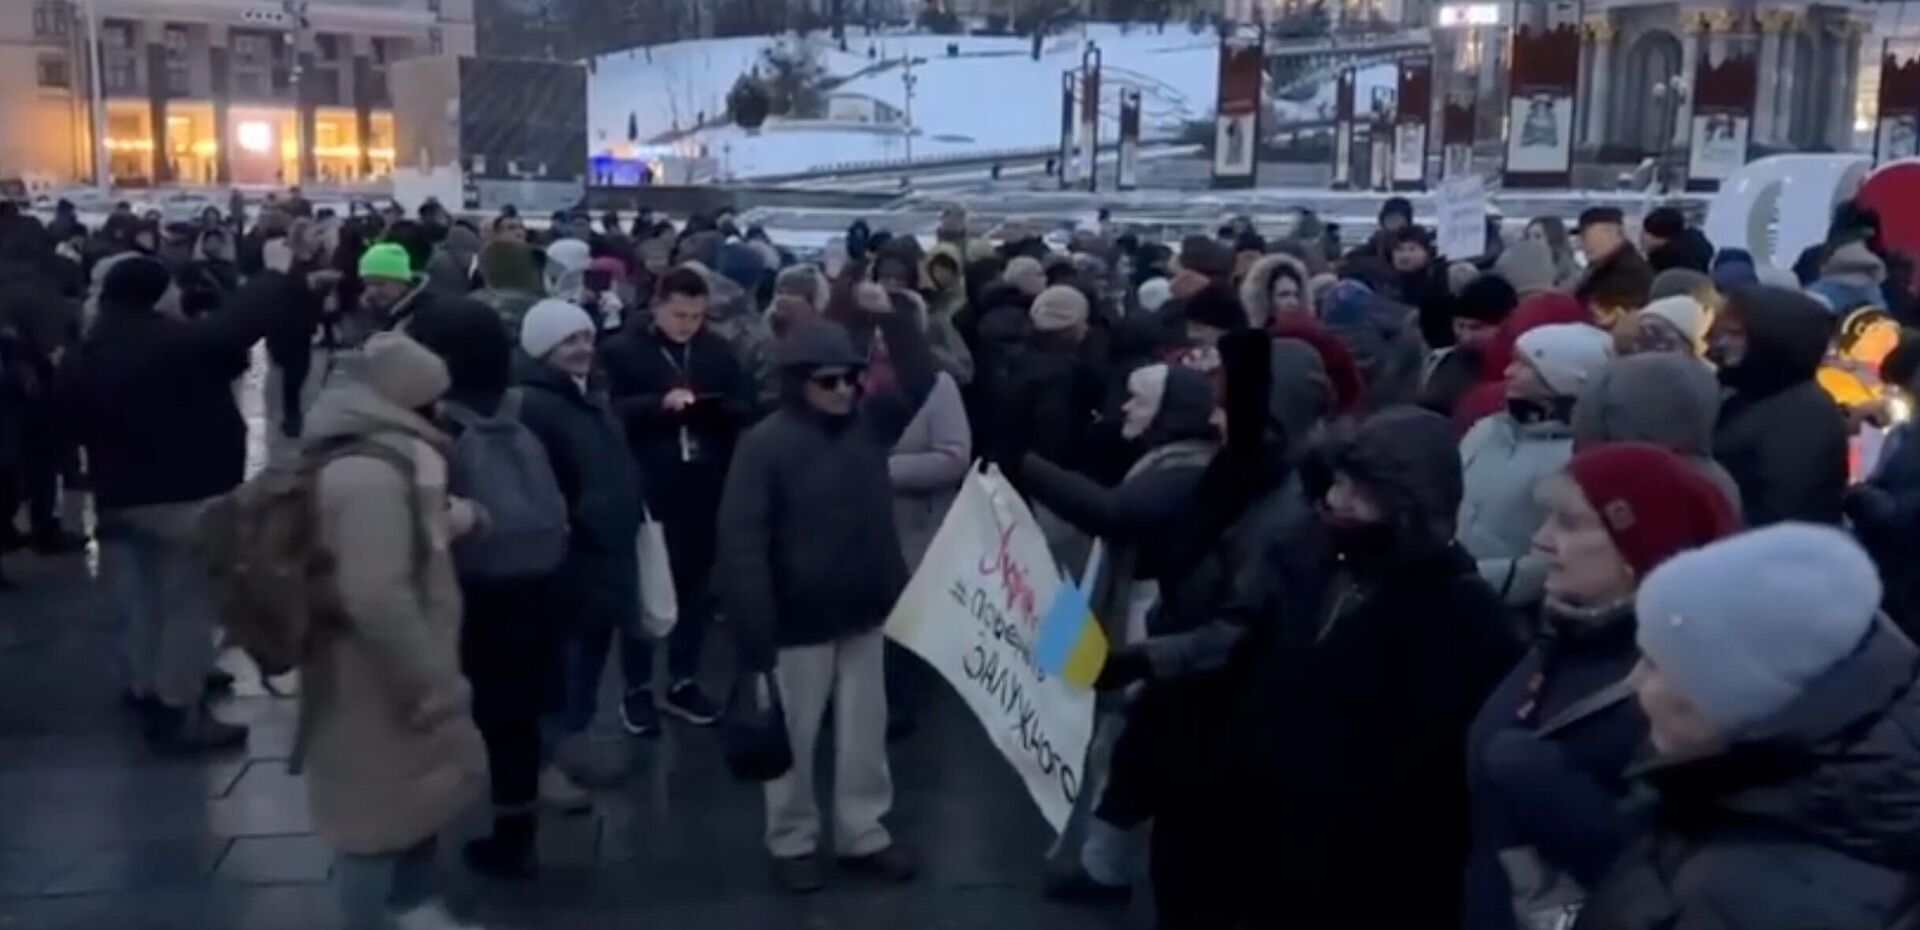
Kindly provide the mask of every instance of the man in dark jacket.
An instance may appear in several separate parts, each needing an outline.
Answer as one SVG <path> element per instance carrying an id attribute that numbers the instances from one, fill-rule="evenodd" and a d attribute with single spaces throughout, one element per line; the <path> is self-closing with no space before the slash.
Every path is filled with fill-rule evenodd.
<path id="1" fill-rule="evenodd" d="M 1707 273 L 1714 255 L 1714 246 L 1698 228 L 1689 225 L 1679 209 L 1671 207 L 1662 207 L 1649 212 L 1642 224 L 1641 242 L 1648 263 L 1656 274 L 1675 268 L 1684 268 Z"/>
<path id="2" fill-rule="evenodd" d="M 909 576 L 897 535 L 887 468 L 889 452 L 932 388 L 934 368 L 925 336 L 913 321 L 885 312 L 879 319 L 902 389 L 860 398 L 857 384 L 864 361 L 843 326 L 821 321 L 797 328 L 780 347 L 778 362 L 784 397 L 783 406 L 742 437 L 728 476 L 719 519 L 720 572 L 726 617 L 740 635 L 740 662 L 747 671 L 774 673 L 783 698 L 795 763 L 788 774 L 766 785 L 767 843 L 779 884 L 792 892 L 809 892 L 822 886 L 816 856 L 821 823 L 813 783 L 816 743 L 828 702 L 834 705 L 836 852 L 848 866 L 905 881 L 915 873 L 915 862 L 881 824 L 893 794 L 886 760 L 886 713 L 880 628 Z"/>
<path id="3" fill-rule="evenodd" d="M 651 514 L 663 524 L 680 612 L 668 645 L 669 684 L 664 710 L 697 726 L 712 725 L 719 711 L 695 684 L 704 639 L 712 614 L 711 572 L 716 548 L 716 522 L 726 475 L 738 435 L 753 417 L 754 388 L 729 344 L 703 326 L 709 293 L 705 277 L 690 267 L 668 272 L 649 327 L 630 327 L 603 348 L 602 358 L 616 414 L 622 419 L 633 454 L 645 476 Z M 648 678 L 629 682 L 622 718 L 629 732 L 642 735 L 658 731 L 658 713 Z M 636 654 L 651 658 L 651 643 L 635 643 Z M 632 671 L 639 675 L 653 667 L 649 660 Z"/>
<path id="4" fill-rule="evenodd" d="M 1640 309 L 1648 302 L 1654 272 L 1631 242 L 1625 238 L 1623 214 L 1617 208 L 1595 207 L 1583 212 L 1579 219 L 1579 243 L 1588 260 L 1587 269 L 1575 291 L 1575 297 L 1587 309 L 1595 324 L 1608 329 L 1620 314 Z"/>
<path id="5" fill-rule="evenodd" d="M 1798 291 L 1758 286 L 1733 291 L 1708 332 L 1708 357 L 1718 365 L 1721 382 L 1732 390 L 1721 408 L 1714 440 L 1714 458 L 1728 470 L 1741 490 L 1743 515 L 1750 526 L 1762 526 L 1785 519 L 1839 524 L 1848 478 L 1847 426 L 1842 411 L 1814 379 L 1832 336 L 1835 319 L 1818 302 Z"/>
<path id="6" fill-rule="evenodd" d="M 26 502 L 33 548 L 45 554 L 70 553 L 85 543 L 62 527 L 58 515 L 61 474 L 72 470 L 75 442 L 54 392 L 58 372 L 79 336 L 80 315 L 77 303 L 64 294 L 60 271 L 65 264 L 54 256 L 52 242 L 34 219 L 14 218 L 0 232 L 0 325 L 12 330 L 17 366 L 11 377 L 19 407 L 18 481 L 11 491 L 0 486 L 0 545 L 8 541 L 18 503 Z"/>
<path id="7" fill-rule="evenodd" d="M 1229 920 L 1161 916 L 1164 926 L 1443 927 L 1458 924 L 1458 879 L 1466 845 L 1465 731 L 1480 703 L 1520 652 L 1498 598 L 1452 539 L 1464 480 L 1449 424 L 1431 412 L 1403 407 L 1386 410 L 1333 437 L 1306 465 L 1306 492 L 1317 502 L 1335 553 L 1323 591 L 1291 593 L 1268 607 L 1277 612 L 1244 640 L 1226 685 L 1226 716 L 1217 729 L 1204 772 L 1225 773 L 1211 826 L 1223 840 L 1216 859 L 1199 866 L 1227 876 Z"/>
<path id="8" fill-rule="evenodd" d="M 1656 760 L 1641 771 L 1653 827 L 1625 853 L 1588 897 L 1576 926 L 1582 930 L 1648 930 L 1676 928 L 1872 930 L 1909 926 L 1915 917 L 1914 876 L 1920 873 L 1913 785 L 1920 758 L 1913 735 L 1920 726 L 1920 651 L 1876 614 L 1880 592 L 1873 564 L 1849 537 L 1833 528 L 1781 523 L 1674 559 L 1648 579 L 1638 596 L 1638 643 L 1644 657 L 1633 684 L 1648 717 Z"/>
<path id="9" fill-rule="evenodd" d="M 74 404 L 93 475 L 105 567 L 127 621 L 128 702 L 147 713 L 149 738 L 161 749 L 180 751 L 233 747 L 245 743 L 246 729 L 212 719 L 201 695 L 214 658 L 205 568 L 192 545 L 198 514 L 206 502 L 241 483 L 246 457 L 246 432 L 232 384 L 247 368 L 249 347 L 307 300 L 303 287 L 282 273 L 265 271 L 225 310 L 191 322 L 180 317 L 180 292 L 165 266 L 150 259 L 132 256 L 115 265 L 103 280 L 99 316 L 81 349 L 73 380 Z"/>
<path id="10" fill-rule="evenodd" d="M 558 574 L 557 589 L 565 595 L 560 612 L 571 624 L 563 650 L 563 704 L 549 727 L 560 739 L 585 732 L 595 715 L 600 679 L 613 638 L 620 638 L 622 670 L 629 685 L 649 680 L 650 667 L 631 628 L 640 611 L 636 538 L 642 519 L 642 484 L 624 433 L 595 374 L 594 353 L 595 324 L 582 308 L 554 297 L 536 304 L 527 314 L 518 336 L 522 354 L 516 358 L 516 377 L 524 392 L 522 420 L 542 441 L 570 511 L 568 555 Z M 575 810 L 585 807 L 586 797 L 561 769 L 551 766 L 541 778 L 541 796 L 554 805 Z"/>

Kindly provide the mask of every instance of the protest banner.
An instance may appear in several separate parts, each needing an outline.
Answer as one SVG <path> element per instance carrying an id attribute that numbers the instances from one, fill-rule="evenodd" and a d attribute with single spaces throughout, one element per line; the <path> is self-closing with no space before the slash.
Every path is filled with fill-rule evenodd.
<path id="1" fill-rule="evenodd" d="M 1044 817 L 1058 832 L 1065 824 L 1081 789 L 1093 722 L 1096 695 L 1089 687 L 1105 657 L 1107 645 L 1077 586 L 1062 577 L 1033 514 L 997 469 L 970 473 L 920 565 L 887 621 L 887 635 L 931 664 L 955 688 L 1022 779 Z"/>
<path id="2" fill-rule="evenodd" d="M 1439 187 L 1436 198 L 1437 222 L 1437 246 L 1439 254 L 1450 260 L 1463 261 L 1478 257 L 1485 252 L 1487 243 L 1487 195 L 1484 181 L 1475 175 L 1446 179 Z"/>

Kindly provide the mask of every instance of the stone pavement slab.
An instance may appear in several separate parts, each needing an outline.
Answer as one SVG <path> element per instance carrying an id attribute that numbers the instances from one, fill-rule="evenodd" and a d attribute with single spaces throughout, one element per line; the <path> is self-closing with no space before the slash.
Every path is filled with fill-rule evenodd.
<path id="1" fill-rule="evenodd" d="M 284 769 L 293 734 L 294 701 L 267 693 L 234 655 L 223 659 L 243 680 L 219 713 L 255 727 L 246 751 L 192 761 L 150 755 L 117 698 L 112 617 L 84 557 L 48 562 L 10 556 L 8 566 L 22 590 L 0 594 L 0 930 L 335 930 L 340 924 L 328 881 L 334 855 L 312 831 L 303 781 Z M 484 883 L 458 866 L 457 846 L 485 828 L 485 810 L 476 810 L 442 839 L 442 868 L 456 907 L 494 929 L 746 930 L 750 928 L 987 930 L 1145 927 L 1144 914 L 1063 909 L 1040 901 L 1041 862 L 1051 834 L 979 727 L 943 684 L 929 683 L 919 731 L 892 749 L 897 792 L 893 831 L 922 854 L 924 875 L 911 886 L 887 886 L 836 874 L 824 893 L 800 900 L 773 890 L 761 844 L 761 792 L 725 773 L 714 734 L 670 723 L 663 739 L 633 742 L 604 720 L 588 752 L 630 772 L 622 788 L 597 793 L 592 815 L 542 819 L 539 880 L 506 884 Z"/>

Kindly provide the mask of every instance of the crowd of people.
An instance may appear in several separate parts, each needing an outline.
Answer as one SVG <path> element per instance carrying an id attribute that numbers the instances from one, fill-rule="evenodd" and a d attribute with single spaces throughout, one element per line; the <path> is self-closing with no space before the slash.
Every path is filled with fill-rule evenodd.
<path id="1" fill-rule="evenodd" d="M 724 715 L 701 682 L 765 674 L 778 684 L 795 765 L 765 785 L 765 845 L 777 886 L 801 894 L 824 885 L 823 851 L 846 869 L 907 882 L 917 860 L 886 823 L 893 796 L 887 744 L 911 733 L 925 671 L 880 630 L 971 467 L 991 462 L 1031 503 L 1063 568 L 1077 573 L 1095 539 L 1107 552 L 1091 601 L 1114 646 L 1098 679 L 1103 733 L 1083 842 L 1048 870 L 1047 895 L 1091 907 L 1127 902 L 1146 883 L 1164 928 L 1885 928 L 1920 919 L 1920 692 L 1919 447 L 1899 413 L 1920 389 L 1920 329 L 1903 331 L 1877 371 L 1883 391 L 1844 404 L 1820 383 L 1845 319 L 1866 306 L 1920 328 L 1911 260 L 1883 248 L 1877 215 L 1849 204 L 1794 270 L 1714 246 L 1673 207 L 1646 215 L 1635 243 L 1619 210 L 1540 218 L 1470 260 L 1449 261 L 1398 197 L 1356 249 L 1312 219 L 1270 241 L 1246 218 L 1166 245 L 1118 228 L 1081 228 L 1064 250 L 1018 222 L 983 231 L 949 208 L 929 242 L 856 223 L 816 261 L 803 261 L 728 212 L 673 220 L 566 211 L 538 232 L 513 212 L 471 223 L 434 204 L 337 218 L 295 199 L 173 228 L 121 211 L 92 231 L 73 216 L 0 215 L 0 526 L 6 547 L 70 553 L 92 534 L 124 633 L 125 701 L 158 752 L 199 753 L 243 744 L 247 730 L 218 718 L 215 611 L 268 572 L 207 546 L 208 525 L 264 500 L 300 500 L 276 539 L 315 553 L 284 581 L 312 594 L 288 664 L 301 670 L 299 746 L 317 829 L 343 856 L 336 878 L 354 926 L 458 927 L 434 891 L 435 838 L 462 810 L 488 796 L 494 829 L 463 851 L 473 870 L 502 879 L 534 873 L 540 810 L 587 810 L 602 779 L 571 752 L 596 716 L 609 654 L 619 655 L 618 721 L 638 739 Z M 678 614 L 663 642 L 643 632 L 642 539 L 662 528 Z M 236 384 L 263 353 L 267 465 L 255 478 Z M 822 741 L 834 755 L 830 829 L 813 784 Z M 1852 462 L 1861 430 L 1885 430 L 1877 461 Z M 90 490 L 92 526 L 60 505 Z"/>

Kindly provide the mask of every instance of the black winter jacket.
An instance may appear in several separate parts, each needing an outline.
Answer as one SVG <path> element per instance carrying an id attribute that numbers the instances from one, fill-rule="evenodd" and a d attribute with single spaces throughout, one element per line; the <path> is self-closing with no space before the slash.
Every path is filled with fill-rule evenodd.
<path id="1" fill-rule="evenodd" d="M 1653 793 L 1653 829 L 1626 853 L 1588 898 L 1577 930 L 1884 930 L 1920 913 L 1920 908 L 1920 692 L 1920 652 L 1892 627 L 1879 623 L 1854 655 L 1813 682 L 1756 737 L 1719 756 L 1691 762 L 1657 764 L 1644 772 L 1644 785 Z"/>
<path id="2" fill-rule="evenodd" d="M 647 478 L 648 504 L 663 521 L 684 514 L 711 523 L 719 504 L 718 493 L 740 433 L 752 420 L 756 388 L 741 367 L 737 355 L 725 340 L 703 328 L 686 344 L 675 344 L 651 327 L 631 327 L 612 339 L 601 351 L 601 363 L 606 374 L 614 411 L 623 422 L 633 455 Z M 692 407 L 669 413 L 661 404 L 667 393 L 684 387 L 699 399 Z M 694 471 L 713 473 L 713 481 L 682 481 Z M 701 500 L 685 499 L 693 493 Z"/>
<path id="3" fill-rule="evenodd" d="M 836 323 L 811 324 L 790 335 L 782 353 L 783 405 L 740 438 L 728 475 L 719 516 L 719 550 L 715 579 L 728 621 L 737 630 L 743 668 L 771 670 L 781 647 L 819 644 L 879 626 L 909 579 L 896 528 L 888 465 L 889 452 L 931 390 L 936 372 L 924 332 L 909 319 L 891 314 L 880 319 L 902 389 L 865 397 L 852 415 L 832 418 L 810 407 L 802 394 L 804 380 L 816 366 L 858 367 L 851 339 Z"/>
<path id="4" fill-rule="evenodd" d="M 1739 314 L 1746 325 L 1748 348 L 1738 366 L 1721 368 L 1720 378 L 1733 392 L 1722 405 L 1714 436 L 1713 457 L 1732 475 L 1741 492 L 1743 514 L 1749 526 L 1758 527 L 1785 520 L 1839 524 L 1849 476 L 1846 420 L 1833 399 L 1815 382 L 1815 373 L 1827 349 L 1834 325 L 1833 316 L 1806 294 L 1758 286 L 1736 294 L 1724 313 Z"/>
<path id="5" fill-rule="evenodd" d="M 515 352 L 515 377 L 523 389 L 521 420 L 542 441 L 570 511 L 569 547 L 559 589 L 582 600 L 572 604 L 575 622 L 588 626 L 629 622 L 639 611 L 638 575 L 635 542 L 642 517 L 642 481 L 619 421 L 610 412 L 603 388 L 592 380 L 584 393 L 565 373 Z"/>
<path id="6" fill-rule="evenodd" d="M 197 320 L 183 321 L 163 316 L 149 307 L 104 304 L 79 353 L 78 365 L 66 376 L 77 427 L 87 452 L 99 507 L 104 511 L 205 499 L 229 491 L 242 481 L 246 457 L 246 427 L 237 404 L 232 382 L 247 370 L 249 347 L 311 299 L 300 282 L 285 275 L 264 271 L 223 310 Z"/>

